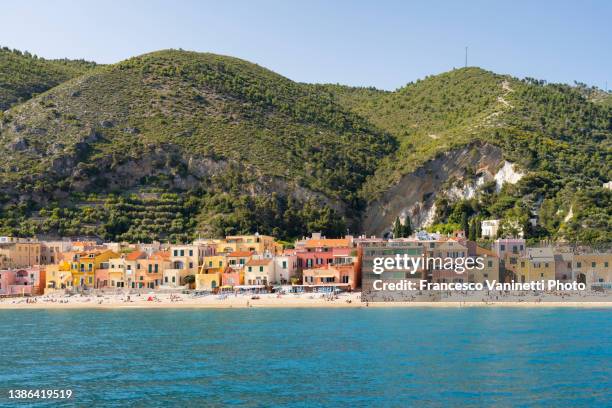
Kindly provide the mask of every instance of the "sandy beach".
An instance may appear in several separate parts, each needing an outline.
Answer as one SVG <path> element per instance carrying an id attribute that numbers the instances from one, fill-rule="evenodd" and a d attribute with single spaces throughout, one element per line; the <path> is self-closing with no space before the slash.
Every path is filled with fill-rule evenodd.
<path id="1" fill-rule="evenodd" d="M 256 296 L 243 294 L 196 296 L 185 294 L 165 294 L 155 293 L 90 295 L 86 296 L 76 295 L 71 296 L 61 295 L 42 296 L 27 298 L 0 298 L 0 309 L 148 309 L 171 308 L 201 308 L 220 309 L 243 308 L 357 308 L 372 307 L 377 308 L 400 307 L 427 307 L 450 308 L 477 307 L 556 307 L 605 308 L 612 307 L 612 301 L 571 299 L 562 301 L 554 298 L 497 301 L 483 300 L 447 300 L 427 302 L 421 301 L 362 302 L 359 292 L 341 294 L 336 297 L 318 294 L 288 294 L 280 296 L 276 294 L 260 294 Z"/>

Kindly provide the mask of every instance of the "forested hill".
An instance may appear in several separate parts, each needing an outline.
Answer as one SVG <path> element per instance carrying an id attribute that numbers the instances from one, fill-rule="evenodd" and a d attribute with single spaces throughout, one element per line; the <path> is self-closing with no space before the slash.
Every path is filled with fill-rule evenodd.
<path id="1" fill-rule="evenodd" d="M 28 53 L 3 47 L 0 51 L 0 112 L 16 104 L 28 100 L 33 96 L 43 92 L 67 80 L 80 75 L 95 67 L 95 63 L 82 60 L 70 60 L 66 59 L 56 60 L 47 60 Z"/>
<path id="2" fill-rule="evenodd" d="M 87 232 L 110 238 L 150 239 L 165 233 L 173 239 L 195 233 L 196 229 L 215 235 L 251 230 L 293 237 L 313 229 L 322 229 L 338 234 L 345 232 L 347 224 L 358 217 L 360 186 L 375 170 L 381 158 L 395 150 L 397 141 L 387 133 L 378 130 L 366 120 L 338 104 L 326 94 L 296 83 L 257 65 L 231 57 L 173 50 L 148 54 L 94 70 L 71 80 L 6 112 L 0 132 L 0 151 L 7 159 L 0 164 L 0 179 L 5 185 L 5 212 L 10 212 L 8 229 L 58 231 L 62 233 Z M 180 219 L 166 211 L 162 214 L 154 213 L 155 203 L 165 193 L 178 194 L 182 215 Z M 115 196 L 131 201 L 130 217 L 125 218 L 121 205 L 115 206 Z M 34 224 L 30 215 L 41 209 L 45 210 Z M 81 208 L 90 208 L 87 217 L 81 213 Z M 88 202 L 99 203 L 97 207 L 88 206 Z"/>
<path id="3" fill-rule="evenodd" d="M 435 228 L 453 228 L 465 217 L 471 222 L 490 217 L 526 221 L 535 217 L 539 224 L 526 232 L 533 239 L 548 237 L 600 241 L 612 238 L 610 192 L 601 188 L 610 178 L 612 118 L 607 93 L 598 90 L 544 83 L 533 79 L 520 80 L 475 68 L 458 69 L 411 83 L 394 92 L 330 85 L 299 84 L 251 62 L 224 56 L 175 50 L 154 52 L 102 67 L 83 62 L 46 61 L 4 50 L 5 59 L 23 62 L 20 76 L 11 76 L 13 85 L 0 88 L 0 94 L 14 96 L 0 119 L 0 234 L 95 235 L 105 239 L 148 240 L 154 239 L 187 240 L 198 234 L 219 235 L 257 231 L 288 239 L 319 230 L 333 236 L 362 230 L 362 216 L 411 173 L 450 151 L 480 142 L 501 149 L 504 159 L 516 164 L 526 176 L 498 191 L 485 184 L 473 198 L 459 199 L 436 193 Z M 1 69 L 0 76 L 11 72 L 12 63 Z M 458 180 L 438 180 L 441 186 Z"/>
<path id="4" fill-rule="evenodd" d="M 401 144 L 397 152 L 381 162 L 376 173 L 364 186 L 362 194 L 369 201 L 375 200 L 405 175 L 442 152 L 480 140 L 500 147 L 506 159 L 514 163 L 528 173 L 516 186 L 508 186 L 504 191 L 454 203 L 438 202 L 438 222 L 447 222 L 450 214 L 465 212 L 470 216 L 502 218 L 511 214 L 523 219 L 541 216 L 542 220 L 533 236 L 551 236 L 589 240 L 594 239 L 609 240 L 612 236 L 610 193 L 601 186 L 611 179 L 612 147 L 612 110 L 606 101 L 610 94 L 591 88 L 554 84 L 529 78 L 522 80 L 471 67 L 455 70 L 412 83 L 394 92 L 379 92 L 366 88 L 351 88 L 334 85 L 318 86 L 327 91 L 340 103 L 397 137 Z M 573 216 L 564 221 L 573 205 Z"/>

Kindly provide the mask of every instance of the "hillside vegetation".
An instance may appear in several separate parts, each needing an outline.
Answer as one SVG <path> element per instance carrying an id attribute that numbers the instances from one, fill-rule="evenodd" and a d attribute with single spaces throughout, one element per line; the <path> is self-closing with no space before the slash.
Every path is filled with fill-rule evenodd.
<path id="1" fill-rule="evenodd" d="M 12 109 L 4 115 L 0 143 L 7 160 L 0 164 L 0 178 L 11 192 L 5 198 L 7 206 L 16 205 L 11 198 L 26 195 L 29 203 L 19 215 L 26 221 L 30 211 L 51 203 L 75 191 L 119 194 L 141 189 L 160 189 L 208 198 L 211 202 L 201 203 L 201 208 L 209 217 L 201 217 L 199 228 L 219 234 L 236 227 L 253 228 L 247 216 L 267 194 L 278 192 L 281 202 L 269 205 L 289 206 L 292 197 L 301 202 L 318 202 L 312 215 L 297 216 L 295 228 L 277 220 L 261 227 L 264 233 L 283 226 L 289 231 L 305 232 L 309 222 L 322 222 L 325 229 L 334 227 L 336 234 L 345 229 L 343 217 L 353 218 L 359 207 L 358 192 L 365 179 L 375 171 L 378 161 L 396 148 L 395 139 L 337 103 L 326 94 L 293 82 L 266 69 L 239 59 L 215 55 L 171 50 L 152 53 L 98 69 L 60 85 L 50 91 Z M 322 204 L 335 211 L 336 217 L 318 213 Z M 245 213 L 244 217 L 236 220 L 236 213 Z M 227 204 L 220 198 L 230 194 Z M 286 210 L 276 217 L 284 218 Z M 219 220 L 219 213 L 227 215 Z"/>
<path id="2" fill-rule="evenodd" d="M 369 201 L 375 200 L 401 177 L 441 152 L 479 140 L 500 146 L 506 159 L 528 171 L 528 175 L 515 186 L 508 185 L 503 192 L 496 193 L 490 188 L 481 190 L 481 196 L 469 202 L 450 203 L 439 200 L 437 222 L 459 222 L 460 215 L 449 218 L 449 214 L 467 213 L 468 217 L 516 217 L 534 239 L 550 236 L 576 240 L 609 240 L 612 236 L 610 192 L 602 189 L 603 183 L 611 179 L 612 110 L 606 104 L 591 100 L 582 87 L 552 84 L 528 78 L 524 80 L 495 74 L 478 68 L 465 68 L 434 76 L 409 84 L 393 93 L 382 93 L 332 86 L 324 88 L 338 101 L 369 120 L 378 127 L 395 135 L 401 143 L 396 153 L 382 160 L 375 175 L 365 183 L 362 194 Z M 534 229 L 525 225 L 529 218 L 537 217 L 542 201 L 556 210 L 543 224 Z M 566 222 L 562 221 L 573 205 L 574 217 Z"/>
<path id="3" fill-rule="evenodd" d="M 95 63 L 82 60 L 47 60 L 28 53 L 3 47 L 0 51 L 0 111 L 3 111 L 14 105 L 27 100 L 65 81 L 80 75 L 95 67 Z"/>
<path id="4" fill-rule="evenodd" d="M 257 65 L 236 58 L 176 50 L 158 51 L 106 66 L 66 61 L 47 61 L 4 50 L 4 61 L 13 61 L 0 70 L 5 77 L 15 65 L 23 75 L 12 77 L 12 85 L 0 88 L 11 107 L 0 117 L 0 234 L 31 235 L 35 234 L 94 235 L 107 239 L 184 241 L 198 235 L 219 235 L 259 231 L 287 240 L 317 230 L 333 236 L 359 230 L 362 212 L 406 176 L 442 153 L 477 142 L 501 147 L 505 159 L 517 164 L 526 174 L 523 179 L 498 191 L 489 183 L 479 187 L 476 197 L 459 201 L 441 194 L 436 199 L 435 223 L 445 230 L 492 217 L 519 222 L 531 240 L 548 237 L 601 242 L 612 239 L 610 192 L 601 186 L 610 179 L 612 116 L 606 93 L 582 86 L 553 85 L 532 79 L 521 80 L 475 68 L 460 69 L 419 80 L 393 92 L 333 85 L 299 84 Z M 527 221 L 532 218 L 539 220 L 534 228 Z M 446 186 L 457 181 L 440 179 Z M 476 178 L 476 169 L 465 169 Z"/>

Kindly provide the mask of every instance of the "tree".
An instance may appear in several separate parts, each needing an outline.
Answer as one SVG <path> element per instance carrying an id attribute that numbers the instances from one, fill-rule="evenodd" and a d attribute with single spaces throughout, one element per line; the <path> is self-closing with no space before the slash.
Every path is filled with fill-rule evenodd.
<path id="1" fill-rule="evenodd" d="M 482 228 L 481 220 L 480 218 L 476 218 L 475 223 L 476 221 L 476 239 L 477 239 L 481 238 L 482 234 L 481 228 Z"/>
<path id="2" fill-rule="evenodd" d="M 403 235 L 404 237 L 408 237 L 412 235 L 413 231 L 413 229 L 411 223 L 410 217 L 406 216 L 405 219 L 403 229 Z"/>
<path id="3" fill-rule="evenodd" d="M 472 218 L 470 225 L 469 233 L 468 238 L 471 241 L 476 241 L 476 226 L 477 222 L 476 218 Z"/>
<path id="4" fill-rule="evenodd" d="M 393 237 L 395 238 L 399 238 L 403 236 L 403 230 L 399 217 L 397 217 L 394 224 L 393 229 Z"/>
<path id="5" fill-rule="evenodd" d="M 468 216 L 467 212 L 463 212 L 461 218 L 461 224 L 464 234 L 468 235 L 469 231 Z"/>

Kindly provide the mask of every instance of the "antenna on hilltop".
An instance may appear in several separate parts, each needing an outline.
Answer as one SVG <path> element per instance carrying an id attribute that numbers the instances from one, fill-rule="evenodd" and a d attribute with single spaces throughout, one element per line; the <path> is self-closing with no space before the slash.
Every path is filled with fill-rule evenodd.
<path id="1" fill-rule="evenodd" d="M 466 46 L 465 49 L 465 66 L 467 69 L 468 63 L 468 46 Z"/>

